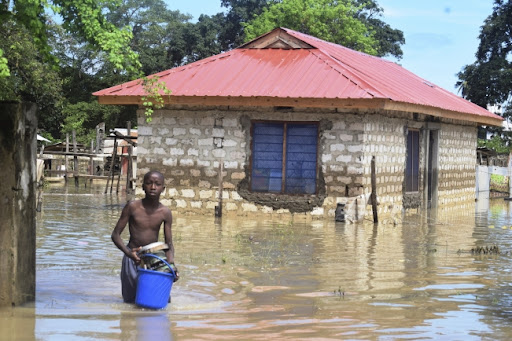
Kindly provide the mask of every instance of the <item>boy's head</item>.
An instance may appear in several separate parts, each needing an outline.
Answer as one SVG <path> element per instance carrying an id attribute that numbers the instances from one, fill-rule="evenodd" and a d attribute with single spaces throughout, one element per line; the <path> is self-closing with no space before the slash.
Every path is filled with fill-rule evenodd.
<path id="1" fill-rule="evenodd" d="M 164 181 L 164 177 L 163 174 L 158 171 L 154 170 L 153 170 L 146 173 L 145 174 L 143 178 L 144 183 L 150 176 L 155 175 L 161 178 L 162 182 Z"/>
<path id="2" fill-rule="evenodd" d="M 157 199 L 165 188 L 164 183 L 164 178 L 163 174 L 157 171 L 151 171 L 144 174 L 143 182 L 142 186 L 145 193 L 146 193 L 146 197 L 157 197 Z"/>

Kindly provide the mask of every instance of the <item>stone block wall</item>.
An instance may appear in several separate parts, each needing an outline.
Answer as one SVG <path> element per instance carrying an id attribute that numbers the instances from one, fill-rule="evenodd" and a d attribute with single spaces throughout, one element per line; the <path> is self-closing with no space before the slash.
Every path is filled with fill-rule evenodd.
<path id="1" fill-rule="evenodd" d="M 364 187 L 368 196 L 371 192 L 371 163 L 372 157 L 375 157 L 378 209 L 379 215 L 396 214 L 402 210 L 403 190 L 406 156 L 406 141 L 405 128 L 408 122 L 404 119 L 392 118 L 381 115 L 375 114 L 369 116 L 365 125 L 364 158 Z"/>
<path id="2" fill-rule="evenodd" d="M 245 153 L 245 133 L 242 129 L 237 115 L 220 111 L 213 111 L 199 112 L 184 110 L 175 110 L 164 115 L 162 111 L 155 112 L 150 123 L 144 122 L 144 117 L 139 114 L 137 176 L 140 181 L 146 172 L 153 169 L 161 171 L 165 177 L 166 192 L 161 197 L 169 206 L 183 211 L 214 210 L 219 198 L 219 177 L 220 163 L 223 162 L 222 186 L 224 190 L 223 195 L 228 210 L 233 207 L 232 203 L 241 201 L 240 197 L 233 190 L 238 182 L 245 177 L 244 169 L 246 157 Z M 140 182 L 137 187 L 138 194 L 141 190 Z"/>
<path id="3" fill-rule="evenodd" d="M 300 212 L 316 218 L 334 217 L 337 202 L 350 203 L 359 197 L 359 209 L 365 212 L 363 155 L 364 125 L 356 115 L 306 112 L 277 112 L 270 110 L 241 111 L 214 109 L 205 111 L 181 109 L 156 111 L 150 123 L 145 123 L 143 114 L 139 113 L 138 144 L 138 164 L 137 179 L 142 179 L 143 174 L 152 169 L 160 170 L 164 174 L 166 189 L 161 200 L 168 206 L 183 213 L 213 212 L 219 201 L 219 177 L 220 163 L 223 162 L 222 187 L 223 213 L 240 215 L 254 213 L 290 214 Z M 318 160 L 321 176 L 319 181 L 320 195 L 306 200 L 302 197 L 287 196 L 283 200 L 280 195 L 250 194 L 243 186 L 243 182 L 247 180 L 250 158 L 250 134 L 251 120 L 308 121 L 319 122 L 319 151 Z M 143 195 L 139 182 L 136 194 Z"/>
<path id="4" fill-rule="evenodd" d="M 475 192 L 476 168 L 477 128 L 473 126 L 462 126 L 450 124 L 443 124 L 440 131 L 439 142 L 439 171 L 438 202 L 440 206 L 446 206 L 457 205 L 463 203 L 474 202 L 476 196 Z"/>
<path id="5" fill-rule="evenodd" d="M 153 169 L 159 170 L 164 174 L 166 189 L 161 198 L 165 205 L 184 214 L 197 213 L 213 214 L 219 200 L 219 170 L 222 162 L 222 196 L 223 214 L 247 215 L 257 213 L 281 215 L 297 214 L 319 219 L 334 217 L 337 203 L 344 203 L 348 220 L 359 220 L 366 216 L 371 216 L 371 207 L 368 199 L 371 192 L 371 159 L 375 156 L 378 206 L 379 215 L 393 215 L 402 213 L 404 199 L 403 188 L 406 157 L 406 127 L 422 128 L 422 117 L 413 119 L 405 114 L 388 115 L 372 112 L 338 112 L 334 110 L 280 110 L 256 108 L 249 109 L 223 108 L 197 108 L 176 107 L 154 112 L 152 122 L 147 123 L 142 111 L 139 112 L 138 165 L 137 177 L 139 181 L 136 194 L 143 195 L 140 184 L 144 173 Z M 319 122 L 318 164 L 319 168 L 318 194 L 310 196 L 287 196 L 265 193 L 253 193 L 249 190 L 251 127 L 251 120 L 302 121 Z M 443 166 L 439 171 L 439 204 L 467 200 L 474 195 L 476 128 L 444 124 L 439 135 L 439 164 Z M 423 173 L 425 153 L 420 147 L 420 169 Z M 454 189 L 450 184 L 453 180 L 457 184 Z M 463 153 L 458 156 L 460 145 Z M 422 182 L 420 178 L 420 202 Z"/>

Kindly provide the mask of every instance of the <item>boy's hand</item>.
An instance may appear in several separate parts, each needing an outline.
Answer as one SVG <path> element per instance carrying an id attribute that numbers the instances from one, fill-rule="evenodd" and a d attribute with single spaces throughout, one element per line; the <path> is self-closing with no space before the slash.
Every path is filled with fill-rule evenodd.
<path id="1" fill-rule="evenodd" d="M 175 273 L 174 282 L 178 281 L 180 276 L 179 277 L 179 272 L 177 268 L 174 263 L 170 263 L 171 266 Z"/>
<path id="2" fill-rule="evenodd" d="M 137 265 L 140 264 L 141 260 L 138 255 L 139 251 L 140 251 L 141 247 L 137 247 L 139 248 L 135 248 L 131 249 L 131 256 L 130 258 L 134 260 L 134 261 Z"/>

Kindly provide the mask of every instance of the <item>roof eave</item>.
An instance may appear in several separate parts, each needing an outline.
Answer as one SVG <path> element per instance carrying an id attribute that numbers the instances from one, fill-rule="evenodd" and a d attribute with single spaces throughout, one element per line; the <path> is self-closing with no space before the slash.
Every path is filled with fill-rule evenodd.
<path id="1" fill-rule="evenodd" d="M 377 98 L 367 99 L 345 98 L 288 98 L 257 96 L 250 97 L 236 96 L 229 96 L 225 97 L 217 96 L 171 96 L 164 96 L 164 103 L 170 105 L 216 106 L 262 107 L 273 107 L 280 106 L 304 108 L 321 108 L 354 109 L 377 109 L 410 113 L 417 113 L 435 117 L 439 117 L 463 121 L 468 121 L 482 125 L 493 126 L 501 126 L 503 120 L 500 116 L 493 117 L 444 109 L 430 106 L 393 101 L 389 99 Z M 140 96 L 121 96 L 110 95 L 106 96 L 98 96 L 99 104 L 124 105 L 135 105 L 142 106 L 142 100 Z"/>

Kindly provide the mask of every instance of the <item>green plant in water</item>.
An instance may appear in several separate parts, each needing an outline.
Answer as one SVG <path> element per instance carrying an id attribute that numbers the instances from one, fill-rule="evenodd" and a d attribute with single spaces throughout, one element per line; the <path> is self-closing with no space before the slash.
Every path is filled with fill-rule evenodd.
<path id="1" fill-rule="evenodd" d="M 171 94 L 171 90 L 167 88 L 167 85 L 157 76 L 150 77 L 142 77 L 142 84 L 145 94 L 142 98 L 142 104 L 145 109 L 146 122 L 151 122 L 154 111 L 163 108 L 165 104 L 164 96 L 167 96 Z"/>

